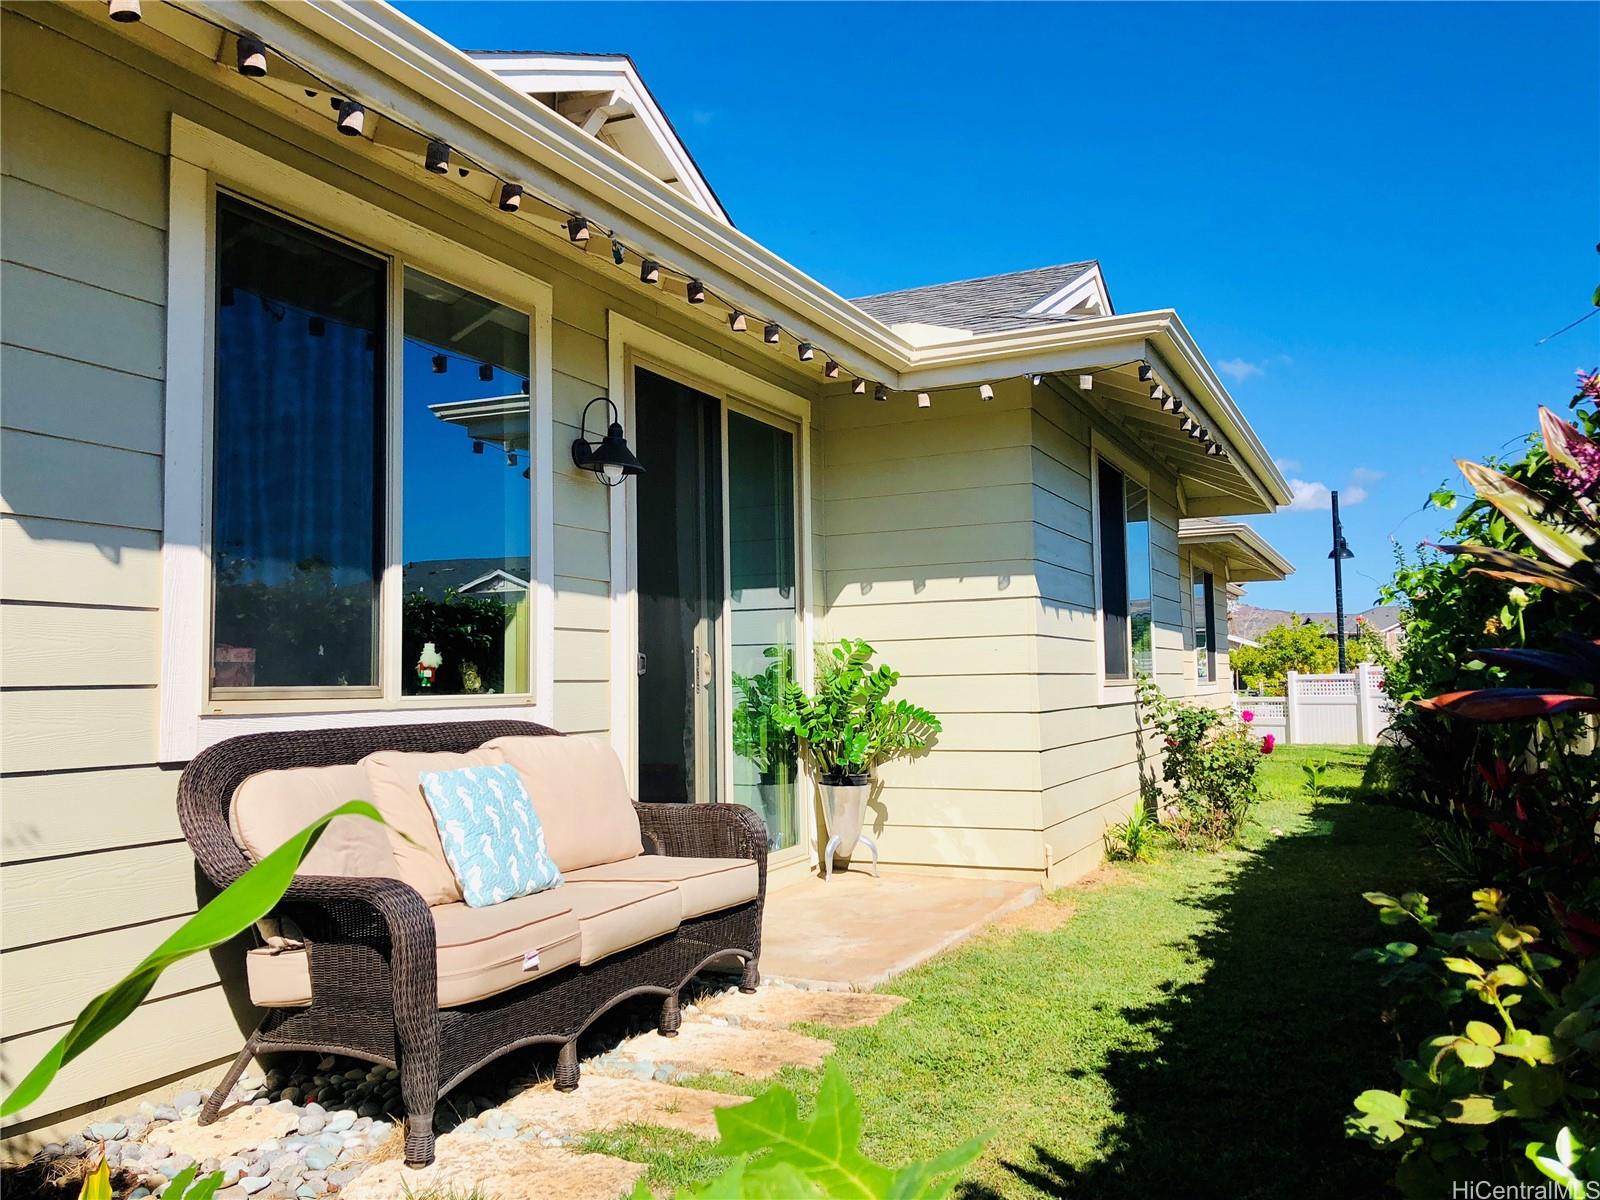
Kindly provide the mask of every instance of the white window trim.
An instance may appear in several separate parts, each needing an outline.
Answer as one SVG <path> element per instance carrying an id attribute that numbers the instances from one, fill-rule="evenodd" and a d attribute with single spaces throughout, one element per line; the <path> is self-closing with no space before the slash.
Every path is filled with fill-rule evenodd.
<path id="1" fill-rule="evenodd" d="M 181 762 L 224 738 L 253 732 L 470 719 L 528 719 L 554 725 L 554 593 L 552 291 L 549 285 L 175 114 L 171 124 L 166 358 L 162 634 L 158 752 L 162 762 Z M 516 703 L 475 702 L 451 704 L 432 698 L 399 700 L 229 701 L 224 712 L 208 700 L 208 640 L 211 581 L 208 495 L 214 334 L 213 293 L 215 195 L 219 185 L 438 275 L 514 304 L 529 314 L 533 337 L 531 437 L 534 637 L 532 693 Z M 398 630 L 384 630 L 384 654 L 398 653 Z M 384 591 L 398 586 L 395 564 L 386 564 Z"/>
<path id="2" fill-rule="evenodd" d="M 1102 541 L 1102 516 L 1099 492 L 1099 464 L 1102 459 L 1123 474 L 1125 479 L 1143 487 L 1150 494 L 1150 475 L 1148 466 L 1126 453 L 1091 428 L 1090 435 L 1090 490 L 1093 539 L 1091 559 L 1094 588 L 1094 648 L 1098 703 L 1103 705 L 1132 703 L 1136 699 L 1137 679 L 1132 673 L 1127 679 L 1107 677 L 1105 669 L 1104 638 L 1104 618 L 1101 557 Z M 1131 618 L 1129 622 L 1129 652 L 1130 672 L 1132 667 Z M 1152 575 L 1150 586 L 1153 601 L 1153 553 L 1150 558 Z M 1153 641 L 1152 658 L 1158 652 Z M 1149 524 L 1153 529 L 1153 512 Z M 1126 510 L 1121 518 L 1126 521 Z"/>

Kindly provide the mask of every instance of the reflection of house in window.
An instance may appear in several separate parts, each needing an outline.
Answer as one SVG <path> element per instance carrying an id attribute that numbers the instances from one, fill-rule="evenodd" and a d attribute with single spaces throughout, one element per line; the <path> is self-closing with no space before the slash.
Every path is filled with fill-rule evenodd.
<path id="1" fill-rule="evenodd" d="M 457 590 L 460 595 L 474 596 L 503 595 L 511 592 L 516 600 L 526 594 L 529 586 L 528 580 L 519 577 L 501 568 L 497 568 L 486 574 L 462 584 Z"/>
<path id="2" fill-rule="evenodd" d="M 441 421 L 463 428 L 469 441 L 503 453 L 527 454 L 530 448 L 529 397 L 526 392 L 511 395 L 429 404 L 429 411 Z"/>

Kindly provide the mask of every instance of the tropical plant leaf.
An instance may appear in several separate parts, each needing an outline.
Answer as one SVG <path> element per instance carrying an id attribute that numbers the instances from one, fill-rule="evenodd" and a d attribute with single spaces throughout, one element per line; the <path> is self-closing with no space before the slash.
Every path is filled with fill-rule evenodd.
<path id="1" fill-rule="evenodd" d="M 79 1200 L 113 1200 L 113 1196 L 108 1162 L 105 1156 L 104 1141 L 100 1145 L 100 1155 L 98 1165 L 84 1178 L 80 1191 Z"/>
<path id="2" fill-rule="evenodd" d="M 1465 460 L 1458 460 L 1458 465 L 1480 496 L 1500 511 L 1547 557 L 1563 567 L 1590 560 L 1589 550 L 1594 548 L 1594 537 L 1585 537 L 1561 525 L 1561 513 L 1552 510 L 1544 498 L 1503 473 Z"/>
<path id="3" fill-rule="evenodd" d="M 1480 721 L 1497 721 L 1536 717 L 1547 717 L 1567 712 L 1600 712 L 1600 698 L 1589 695 L 1554 692 L 1533 688 L 1512 688 L 1506 687 L 1454 692 L 1414 702 L 1418 708 L 1451 716 Z"/>
<path id="4" fill-rule="evenodd" d="M 375 807 L 364 801 L 350 801 L 319 818 L 260 860 L 197 912 L 121 980 L 89 1001 L 68 1031 L 0 1103 L 0 1116 L 12 1115 L 40 1097 L 61 1069 L 126 1019 L 146 997 L 165 970 L 181 960 L 229 941 L 272 910 L 289 886 L 300 863 L 331 820 L 350 814 L 383 821 Z"/>
<path id="5" fill-rule="evenodd" d="M 1580 456 L 1593 453 L 1596 443 L 1542 404 L 1539 408 L 1540 427 L 1546 450 L 1552 460 L 1573 471 L 1582 470 Z"/>

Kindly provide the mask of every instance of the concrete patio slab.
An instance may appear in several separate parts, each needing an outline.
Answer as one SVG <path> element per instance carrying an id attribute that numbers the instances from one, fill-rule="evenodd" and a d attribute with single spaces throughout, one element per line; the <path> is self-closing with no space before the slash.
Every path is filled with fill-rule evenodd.
<path id="1" fill-rule="evenodd" d="M 999 918 L 1033 903 L 1043 893 L 1038 885 L 1011 881 L 915 875 L 885 875 L 880 879 L 854 870 L 837 874 L 828 882 L 812 877 L 767 894 L 760 967 L 763 975 L 807 989 L 867 991 L 953 946 Z"/>
<path id="2" fill-rule="evenodd" d="M 908 1001 L 906 997 L 875 993 L 779 988 L 766 988 L 754 994 L 732 992 L 719 994 L 698 1005 L 699 1014 L 724 1018 L 741 1027 L 765 1029 L 787 1029 L 794 1024 L 809 1023 L 844 1028 L 875 1024 L 891 1011 Z"/>
<path id="3" fill-rule="evenodd" d="M 652 1078 L 665 1082 L 688 1074 L 727 1073 L 758 1079 L 769 1078 L 785 1066 L 818 1068 L 835 1049 L 831 1042 L 783 1030 L 760 1029 L 685 1020 L 677 1036 L 668 1039 L 653 1031 L 625 1040 L 616 1049 L 584 1063 L 584 1070 L 606 1074 Z"/>
<path id="4" fill-rule="evenodd" d="M 604 1155 L 575 1153 L 561 1148 L 548 1148 L 514 1140 L 492 1140 L 474 1136 L 447 1135 L 437 1140 L 435 1162 L 416 1171 L 393 1159 L 363 1171 L 340 1194 L 347 1200 L 396 1200 L 407 1195 L 471 1195 L 475 1189 L 500 1200 L 539 1197 L 561 1197 L 565 1200 L 614 1200 L 627 1192 L 649 1167 Z"/>
<path id="5" fill-rule="evenodd" d="M 563 1138 L 637 1123 L 679 1129 L 702 1138 L 716 1138 L 716 1109 L 746 1102 L 746 1097 L 678 1087 L 656 1081 L 583 1072 L 578 1090 L 570 1093 L 557 1093 L 551 1083 L 541 1084 L 506 1101 L 500 1108 L 525 1122 Z"/>

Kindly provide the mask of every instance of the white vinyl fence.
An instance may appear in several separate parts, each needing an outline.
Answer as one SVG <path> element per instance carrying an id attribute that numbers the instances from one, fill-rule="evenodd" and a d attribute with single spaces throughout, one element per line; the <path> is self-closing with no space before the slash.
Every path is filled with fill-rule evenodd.
<path id="1" fill-rule="evenodd" d="M 1316 675 L 1288 673 L 1285 697 L 1234 695 L 1235 712 L 1250 711 L 1254 714 L 1252 729 L 1259 734 L 1272 733 L 1284 744 L 1375 744 L 1389 724 L 1391 708 L 1383 688 L 1383 670 L 1361 663 L 1353 673 Z"/>

